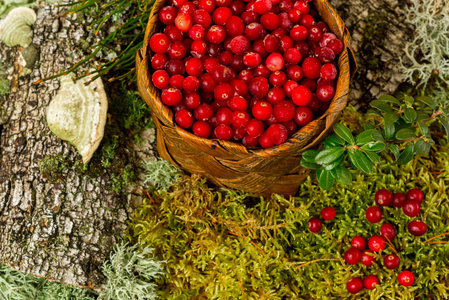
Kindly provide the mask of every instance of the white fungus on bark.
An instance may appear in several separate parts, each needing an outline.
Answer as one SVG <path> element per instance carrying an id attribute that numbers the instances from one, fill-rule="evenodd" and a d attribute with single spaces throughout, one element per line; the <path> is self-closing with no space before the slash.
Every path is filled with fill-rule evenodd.
<path id="1" fill-rule="evenodd" d="M 32 43 L 33 33 L 31 26 L 35 23 L 36 19 L 36 13 L 32 9 L 25 7 L 18 7 L 10 11 L 4 20 L 1 21 L 0 26 L 0 38 L 7 46 L 12 47 L 18 45 L 25 47 L 27 47 Z"/>
<path id="2" fill-rule="evenodd" d="M 102 80 L 98 78 L 88 85 L 84 84 L 91 80 L 89 76 L 79 80 L 75 83 L 72 79 L 75 75 L 69 74 L 61 77 L 61 86 L 57 95 L 53 98 L 48 107 L 47 114 L 47 123 L 50 129 L 56 136 L 73 144 L 81 155 L 84 163 L 88 163 L 92 157 L 93 154 L 98 147 L 103 137 L 107 114 L 108 103 Z"/>

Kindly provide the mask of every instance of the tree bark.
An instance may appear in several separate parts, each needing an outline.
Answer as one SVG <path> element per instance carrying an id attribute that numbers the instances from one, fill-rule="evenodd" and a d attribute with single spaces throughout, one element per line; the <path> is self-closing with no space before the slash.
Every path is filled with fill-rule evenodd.
<path id="1" fill-rule="evenodd" d="M 18 77 L 23 68 L 18 63 L 17 50 L 1 46 L 1 58 L 5 65 L 11 66 L 12 92 L 3 99 L 3 120 L 8 122 L 1 126 L 0 151 L 0 262 L 20 271 L 52 280 L 85 287 L 100 287 L 106 282 L 101 270 L 101 265 L 108 255 L 113 245 L 126 228 L 126 224 L 134 199 L 130 196 L 121 196 L 110 190 L 111 179 L 109 170 L 102 168 L 98 157 L 92 161 L 99 166 L 97 174 L 81 174 L 76 167 L 81 160 L 75 148 L 52 134 L 46 124 L 46 107 L 58 91 L 59 83 L 57 79 L 34 85 L 35 81 L 53 75 L 69 67 L 82 58 L 81 48 L 83 44 L 92 45 L 102 38 L 102 34 L 96 36 L 87 32 L 82 24 L 76 21 L 77 15 L 63 15 L 63 9 L 47 5 L 38 7 L 33 42 L 40 53 L 31 75 Z M 129 162 L 135 165 L 152 155 L 154 131 L 144 132 L 148 137 L 142 146 L 131 145 L 126 150 Z M 47 171 L 38 165 L 47 159 L 54 164 Z M 139 186 L 143 183 L 138 180 L 134 186 Z"/>

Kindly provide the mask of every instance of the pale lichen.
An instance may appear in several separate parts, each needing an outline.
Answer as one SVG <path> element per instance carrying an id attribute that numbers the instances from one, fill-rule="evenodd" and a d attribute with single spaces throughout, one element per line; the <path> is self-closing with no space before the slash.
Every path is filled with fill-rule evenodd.
<path id="1" fill-rule="evenodd" d="M 145 165 L 146 170 L 146 174 L 145 183 L 151 183 L 159 189 L 166 191 L 170 188 L 170 186 L 177 182 L 180 178 L 181 170 L 177 168 L 161 158 L 152 159 L 147 161 Z"/>

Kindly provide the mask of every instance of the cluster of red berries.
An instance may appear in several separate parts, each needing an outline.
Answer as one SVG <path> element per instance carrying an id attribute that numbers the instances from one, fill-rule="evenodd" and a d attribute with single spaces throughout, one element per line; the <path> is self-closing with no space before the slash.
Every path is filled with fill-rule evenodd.
<path id="1" fill-rule="evenodd" d="M 318 233 L 321 230 L 322 226 L 322 221 L 318 218 L 316 217 L 312 217 L 308 222 L 308 227 L 310 231 L 314 233 Z M 330 221 L 334 219 L 336 215 L 336 210 L 332 207 L 326 207 L 321 210 L 321 217 L 326 221 Z"/>
<path id="2" fill-rule="evenodd" d="M 309 0 L 184 0 L 173 0 L 173 5 L 163 7 L 159 13 L 159 20 L 166 26 L 162 32 L 154 34 L 148 42 L 153 53 L 151 64 L 153 70 L 152 81 L 155 87 L 162 90 L 161 101 L 172 108 L 176 124 L 203 138 L 240 141 L 247 147 L 258 147 L 267 148 L 283 143 L 297 131 L 327 109 L 335 94 L 337 74 L 337 60 L 344 47 L 343 42 L 330 32 L 328 24 L 320 20 L 317 12 L 311 5 Z"/>
<path id="3" fill-rule="evenodd" d="M 404 195 L 403 193 L 392 193 L 386 189 L 382 189 L 376 192 L 375 197 L 376 204 L 379 206 L 388 206 L 392 204 L 395 207 L 402 208 L 404 214 L 410 217 L 416 217 L 420 212 L 420 206 L 424 199 L 424 195 L 422 191 L 416 188 L 413 188 Z M 415 236 L 421 236 L 425 234 L 427 230 L 427 227 L 425 223 L 419 220 L 413 220 L 408 225 L 408 229 L 411 234 Z M 369 222 L 374 223 L 380 222 L 382 218 L 382 210 L 376 206 L 371 206 L 366 211 L 366 217 Z M 387 236 L 391 241 L 394 237 L 394 227 L 390 224 L 386 223 L 381 226 L 381 234 Z"/>
<path id="4" fill-rule="evenodd" d="M 378 252 L 384 249 L 386 244 L 386 239 L 390 242 L 394 240 L 396 236 L 396 232 L 394 226 L 389 223 L 383 223 L 380 229 L 380 235 L 375 235 L 369 238 L 368 243 L 362 236 L 355 236 L 351 241 L 351 248 L 345 251 L 344 256 L 345 262 L 351 265 L 355 265 L 360 262 L 369 268 L 375 261 L 374 252 Z M 378 190 L 375 195 L 375 201 L 378 206 L 387 206 L 392 205 L 396 207 L 402 208 L 405 214 L 410 217 L 414 217 L 418 215 L 420 211 L 420 205 L 423 201 L 424 195 L 421 190 L 415 188 L 408 191 L 406 195 L 402 193 L 392 193 L 385 189 Z M 360 278 L 352 278 L 347 284 L 347 290 L 353 294 L 360 292 L 364 288 L 372 290 L 379 281 L 375 275 L 368 275 L 363 280 Z M 413 221 L 408 224 L 408 229 L 411 234 L 417 236 L 421 236 L 426 232 L 427 227 L 423 221 Z M 366 211 L 366 217 L 369 222 L 374 223 L 380 222 L 382 218 L 382 210 L 376 206 L 371 206 Z M 400 264 L 400 259 L 397 254 L 389 254 L 384 257 L 383 262 L 384 266 L 388 269 L 397 269 Z M 411 286 L 414 282 L 414 274 L 407 270 L 403 270 L 398 276 L 398 282 L 404 286 Z"/>

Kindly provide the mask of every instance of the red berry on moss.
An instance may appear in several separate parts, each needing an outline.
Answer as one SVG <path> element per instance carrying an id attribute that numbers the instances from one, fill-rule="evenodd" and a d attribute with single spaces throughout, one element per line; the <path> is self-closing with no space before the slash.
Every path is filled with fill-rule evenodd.
<path id="1" fill-rule="evenodd" d="M 382 218 L 382 210 L 379 208 L 375 206 L 370 206 L 366 211 L 366 219 L 371 223 L 378 223 Z"/>
<path id="2" fill-rule="evenodd" d="M 364 249 L 362 253 L 361 263 L 366 266 L 369 267 L 373 265 L 373 261 L 374 263 L 376 260 L 374 256 L 373 257 L 374 253 L 373 251 L 369 249 Z"/>
<path id="3" fill-rule="evenodd" d="M 374 198 L 377 205 L 382 206 L 388 206 L 392 203 L 393 199 L 393 194 L 389 191 L 386 189 L 382 189 L 377 191 Z"/>
<path id="4" fill-rule="evenodd" d="M 415 200 L 407 200 L 402 207 L 404 214 L 410 217 L 416 217 L 420 212 L 420 203 Z"/>
<path id="5" fill-rule="evenodd" d="M 333 207 L 326 207 L 321 210 L 321 215 L 324 220 L 329 221 L 333 220 L 334 219 L 336 215 L 336 211 L 335 210 Z"/>
<path id="6" fill-rule="evenodd" d="M 363 284 L 364 282 L 364 287 L 369 290 L 371 290 L 375 289 L 375 285 L 379 284 L 379 279 L 374 275 L 367 275 L 364 279 Z"/>
<path id="7" fill-rule="evenodd" d="M 367 245 L 367 243 L 365 239 L 361 236 L 356 236 L 352 238 L 351 242 L 351 246 L 361 251 L 365 250 Z"/>
<path id="8" fill-rule="evenodd" d="M 368 247 L 373 251 L 377 252 L 384 249 L 385 247 L 385 239 L 381 236 L 377 235 L 373 235 L 368 241 Z"/>
<path id="9" fill-rule="evenodd" d="M 321 229 L 322 228 L 322 224 L 321 220 L 315 217 L 312 217 L 308 222 L 308 227 L 310 231 L 314 233 L 318 233 Z"/>
<path id="10" fill-rule="evenodd" d="M 362 253 L 357 249 L 352 247 L 347 250 L 346 250 L 344 254 L 344 258 L 346 262 L 347 263 L 351 265 L 355 265 L 359 263 L 360 262 L 362 257 Z"/>
<path id="11" fill-rule="evenodd" d="M 346 285 L 347 291 L 352 294 L 356 294 L 363 290 L 363 283 L 362 279 L 358 278 L 353 278 L 349 280 Z"/>
<path id="12" fill-rule="evenodd" d="M 425 223 L 421 221 L 417 220 L 413 220 L 415 221 L 411 221 L 408 225 L 408 230 L 412 235 L 417 236 L 421 236 L 425 234 L 427 230 L 427 227 Z"/>
<path id="13" fill-rule="evenodd" d="M 389 269 L 396 269 L 399 267 L 400 263 L 400 258 L 395 254 L 390 254 L 386 256 L 385 256 L 383 261 L 386 268 Z"/>
<path id="14" fill-rule="evenodd" d="M 420 204 L 422 203 L 424 199 L 424 195 L 422 191 L 416 188 L 412 188 L 414 189 L 409 190 L 406 195 L 407 200 L 414 200 L 420 203 Z"/>
<path id="15" fill-rule="evenodd" d="M 401 285 L 406 286 L 411 286 L 414 282 L 415 279 L 413 273 L 407 270 L 403 270 L 398 276 L 398 281 Z"/>
<path id="16" fill-rule="evenodd" d="M 380 232 L 381 236 L 385 236 L 389 241 L 393 241 L 395 238 L 396 234 L 395 229 L 393 225 L 389 223 L 385 223 L 381 225 Z"/>
<path id="17" fill-rule="evenodd" d="M 392 200 L 393 206 L 394 206 L 399 208 L 403 206 L 406 201 L 406 196 L 402 193 L 396 193 L 394 194 L 393 195 L 393 202 Z"/>

